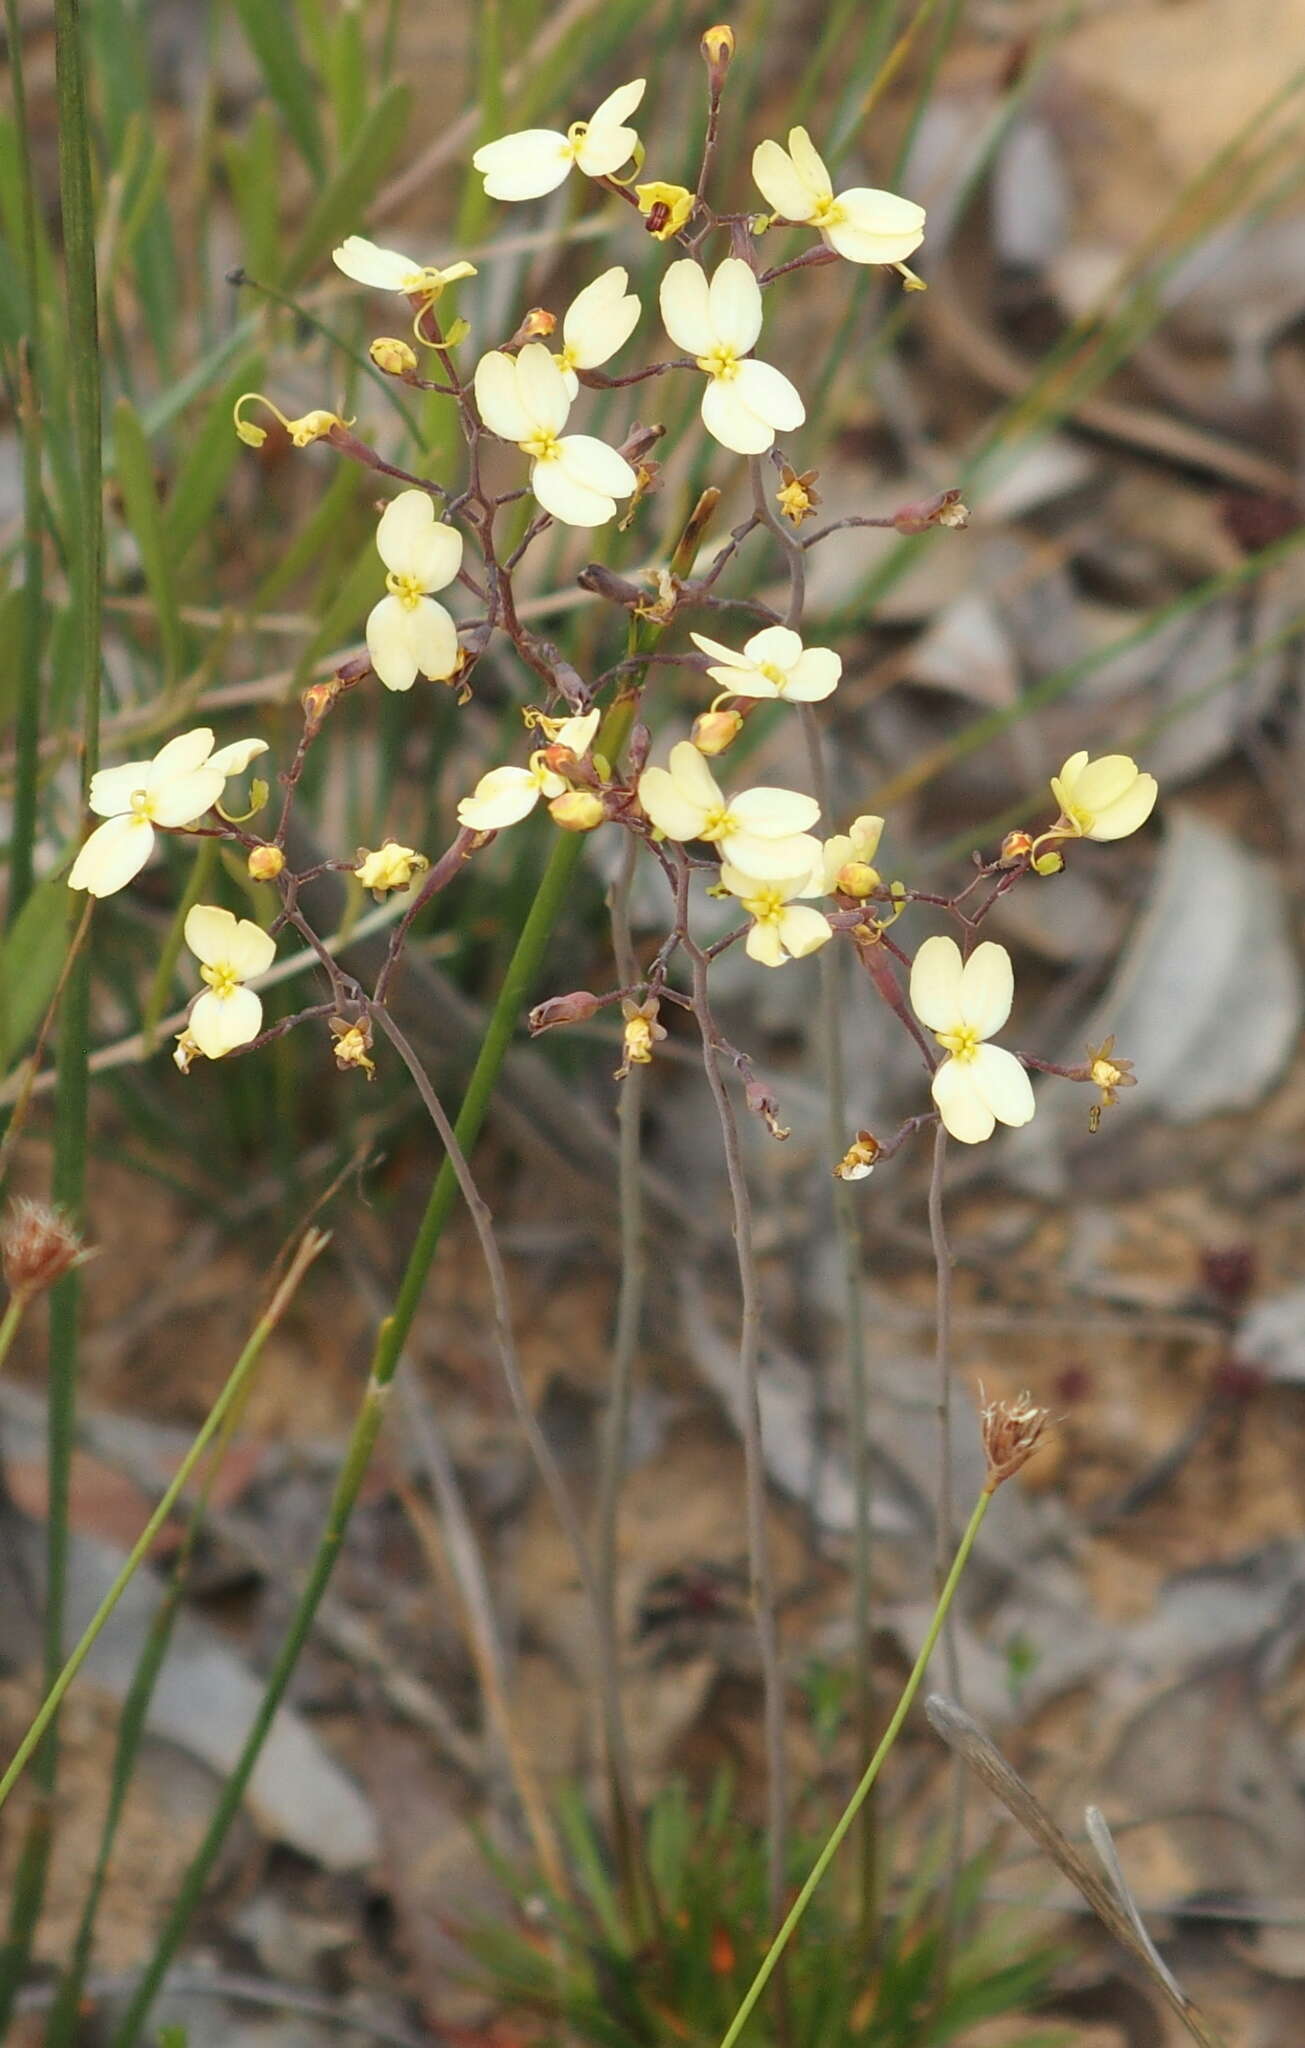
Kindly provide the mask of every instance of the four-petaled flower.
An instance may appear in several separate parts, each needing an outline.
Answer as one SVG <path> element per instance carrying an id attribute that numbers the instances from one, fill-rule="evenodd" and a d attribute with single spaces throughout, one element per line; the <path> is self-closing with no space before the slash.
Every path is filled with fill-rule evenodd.
<path id="1" fill-rule="evenodd" d="M 503 766 L 490 771 L 479 780 L 471 796 L 462 799 L 456 808 L 459 824 L 476 831 L 497 831 L 526 817 L 541 798 L 555 799 L 565 793 L 569 786 L 557 767 L 567 765 L 567 757 L 584 758 L 600 723 L 600 713 L 597 709 L 562 721 L 538 719 L 551 744 L 531 754 L 528 767 Z"/>
<path id="2" fill-rule="evenodd" d="M 455 625 L 448 611 L 429 594 L 452 583 L 461 565 L 463 542 L 459 531 L 437 519 L 430 497 L 414 488 L 400 493 L 384 510 L 377 529 L 376 544 L 386 569 L 387 595 L 372 609 L 366 624 L 365 637 L 372 666 L 385 687 L 399 692 L 410 690 L 419 672 L 430 680 L 446 680 L 457 670 L 461 656 Z"/>
<path id="3" fill-rule="evenodd" d="M 257 993 L 243 984 L 267 970 L 275 955 L 275 941 L 260 926 L 219 907 L 195 904 L 188 913 L 184 928 L 185 943 L 201 963 L 201 975 L 208 988 L 195 1002 L 187 1022 L 186 1035 L 206 1058 L 217 1059 L 254 1039 L 261 1029 L 262 1003 Z"/>
<path id="4" fill-rule="evenodd" d="M 740 654 L 696 631 L 689 634 L 697 647 L 717 663 L 706 671 L 728 693 L 748 698 L 783 698 L 799 702 L 816 702 L 828 697 L 838 685 L 842 670 L 841 656 L 827 648 L 805 648 L 798 634 L 785 626 L 769 626 L 747 639 Z"/>
<path id="5" fill-rule="evenodd" d="M 926 216 L 922 206 L 891 193 L 871 188 L 852 187 L 835 196 L 828 170 L 804 127 L 790 129 L 788 151 L 769 139 L 758 145 L 753 156 L 753 177 L 767 201 L 783 219 L 816 227 L 829 247 L 849 261 L 864 264 L 900 265 L 923 241 Z"/>
<path id="6" fill-rule="evenodd" d="M 779 967 L 791 958 L 801 958 L 815 951 L 834 935 L 822 913 L 793 899 L 819 893 L 809 874 L 763 882 L 724 860 L 721 869 L 721 884 L 736 897 L 754 921 L 748 931 L 744 948 L 751 958 L 770 967 Z"/>
<path id="7" fill-rule="evenodd" d="M 103 898 L 125 887 L 146 864 L 154 845 L 154 827 L 177 828 L 192 824 L 219 800 L 228 777 L 241 773 L 256 756 L 267 750 L 265 741 L 245 739 L 213 752 L 214 733 L 208 728 L 198 728 L 170 740 L 151 760 L 139 760 L 97 772 L 92 778 L 88 798 L 91 810 L 107 821 L 92 832 L 78 854 L 69 876 L 69 886 Z"/>
<path id="8" fill-rule="evenodd" d="M 623 456 L 593 435 L 563 434 L 571 403 L 562 367 L 542 342 L 530 342 L 514 357 L 497 350 L 483 356 L 475 369 L 475 397 L 485 426 L 496 436 L 516 444 L 531 460 L 530 486 L 540 506 L 562 523 L 582 527 L 600 526 L 615 516 L 617 499 L 629 496 L 637 488 L 637 474 Z"/>
<path id="9" fill-rule="evenodd" d="M 1012 1053 L 985 1042 L 1006 1024 L 1013 998 L 1013 976 L 1009 954 L 1001 944 L 982 942 L 965 962 L 954 939 L 935 935 L 920 945 L 912 967 L 910 989 L 912 1008 L 948 1054 L 933 1073 L 932 1096 L 946 1130 L 962 1143 L 973 1144 L 990 1138 L 997 1122 L 1017 1127 L 1031 1120 L 1035 1106 L 1028 1074 Z"/>
<path id="10" fill-rule="evenodd" d="M 421 264 L 400 252 L 381 247 L 363 237 L 353 235 L 333 250 L 333 260 L 338 269 L 353 281 L 374 289 L 394 292 L 428 301 L 436 299 L 448 284 L 477 274 L 475 267 L 462 259 L 445 268 Z"/>
<path id="11" fill-rule="evenodd" d="M 642 773 L 637 790 L 640 802 L 653 827 L 675 842 L 702 840 L 718 844 L 724 861 L 758 882 L 784 881 L 795 875 L 810 876 L 821 851 L 808 829 L 819 819 L 819 808 L 813 798 L 781 788 L 758 786 L 727 799 L 707 768 L 704 758 L 689 741 L 681 741 L 671 749 L 668 768 L 650 767 Z"/>
<path id="12" fill-rule="evenodd" d="M 635 131 L 624 124 L 643 99 L 646 81 L 639 79 L 617 88 L 600 104 L 588 121 L 573 121 L 566 133 L 542 128 L 519 131 L 479 147 L 472 156 L 473 166 L 484 175 L 484 190 L 491 197 L 510 202 L 525 201 L 551 192 L 564 181 L 573 164 L 585 175 L 594 179 L 613 175 L 633 156 L 639 144 Z"/>
<path id="13" fill-rule="evenodd" d="M 623 266 L 611 267 L 583 289 L 570 304 L 562 323 L 563 346 L 557 358 L 568 398 L 573 402 L 580 388 L 576 370 L 591 370 L 606 362 L 626 343 L 638 322 L 641 309 L 638 297 L 628 292 L 628 273 Z"/>
<path id="14" fill-rule="evenodd" d="M 1133 834 L 1147 820 L 1156 802 L 1158 787 L 1154 776 L 1140 771 L 1132 758 L 1117 754 L 1090 761 L 1086 750 L 1071 755 L 1049 785 L 1062 813 L 1052 834 L 1111 841 Z"/>
<path id="15" fill-rule="evenodd" d="M 720 264 L 710 282 L 696 261 L 688 257 L 671 264 L 661 282 L 660 301 L 664 325 L 673 342 L 693 357 L 709 379 L 700 410 L 705 427 L 724 447 L 741 454 L 761 453 L 772 446 L 777 431 L 788 431 L 803 425 L 806 411 L 798 391 L 778 370 L 749 356 L 762 328 L 762 298 L 756 276 L 744 260 L 730 256 Z"/>

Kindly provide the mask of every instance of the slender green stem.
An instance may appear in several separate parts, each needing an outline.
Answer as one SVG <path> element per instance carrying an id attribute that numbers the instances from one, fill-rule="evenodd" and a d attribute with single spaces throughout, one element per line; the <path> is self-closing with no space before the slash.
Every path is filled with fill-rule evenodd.
<path id="1" fill-rule="evenodd" d="M 887 1727 L 857 1787 L 829 1837 L 770 1946 L 721 2043 L 719 2048 L 734 2048 L 773 1971 L 821 1881 L 870 1792 L 914 1702 L 993 1493 L 985 1485 L 963 1535 L 919 1653 Z"/>
<path id="2" fill-rule="evenodd" d="M 328 1241 L 321 1233 L 309 1232 L 267 1311 L 260 1320 L 194 1440 L 76 1646 L 64 1664 L 0 1780 L 1 1809 L 58 1710 L 59 1705 L 137 1570 L 141 1566 L 197 1465 L 241 1393 L 303 1272 Z"/>
<path id="3" fill-rule="evenodd" d="M 16 769 L 7 918 L 12 923 L 31 890 L 38 786 L 41 685 L 40 663 L 43 592 L 43 520 L 41 416 L 39 395 L 38 340 L 40 304 L 34 183 L 29 149 L 22 46 L 23 36 L 17 0 L 6 0 L 6 21 L 21 219 L 23 289 L 26 332 L 19 342 L 18 381 L 23 460 L 23 593 L 19 653 L 19 700 L 16 727 Z"/>
<path id="4" fill-rule="evenodd" d="M 12 1296 L 0 1321 L 0 1368 L 6 1360 L 28 1303 L 28 1296 L 17 1292 Z"/>

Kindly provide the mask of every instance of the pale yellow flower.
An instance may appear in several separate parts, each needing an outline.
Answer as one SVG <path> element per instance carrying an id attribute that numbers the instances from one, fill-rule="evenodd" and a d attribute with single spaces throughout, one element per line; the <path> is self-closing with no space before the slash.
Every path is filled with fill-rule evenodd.
<path id="1" fill-rule="evenodd" d="M 154 846 L 154 826 L 177 828 L 194 823 L 221 798 L 227 778 L 242 772 L 266 747 L 266 742 L 250 738 L 213 751 L 214 732 L 204 726 L 173 738 L 152 758 L 98 771 L 91 779 L 88 799 L 91 810 L 107 821 L 91 833 L 74 861 L 68 885 L 100 898 L 119 891 L 144 867 Z"/>
<path id="2" fill-rule="evenodd" d="M 984 941 L 965 962 L 953 938 L 935 935 L 921 944 L 913 963 L 910 986 L 912 1008 L 948 1054 L 935 1071 L 931 1091 L 945 1129 L 962 1143 L 973 1144 L 990 1138 L 997 1122 L 1018 1128 L 1032 1119 L 1035 1106 L 1028 1075 L 1018 1060 L 1006 1050 L 986 1043 L 1007 1021 L 1013 998 L 1013 974 L 1009 955 L 1002 945 Z"/>
<path id="3" fill-rule="evenodd" d="M 1052 793 L 1060 807 L 1061 819 L 1055 831 L 1100 841 L 1112 841 L 1132 834 L 1149 818 L 1159 790 L 1154 777 L 1139 770 L 1132 758 L 1118 754 L 1091 761 L 1085 749 L 1071 756 L 1051 782 Z"/>
<path id="4" fill-rule="evenodd" d="M 773 445 L 776 432 L 797 429 L 806 419 L 801 395 L 781 372 L 750 356 L 762 329 L 762 299 L 756 276 L 744 260 L 730 256 L 719 265 L 710 282 L 697 262 L 687 257 L 672 264 L 663 276 L 659 295 L 663 320 L 671 340 L 693 358 L 709 380 L 701 408 L 705 428 L 726 448 L 742 454 L 762 453 Z"/>
<path id="5" fill-rule="evenodd" d="M 609 360 L 626 343 L 638 322 L 641 309 L 638 297 L 628 292 L 628 273 L 623 266 L 612 266 L 579 292 L 568 308 L 562 323 L 563 347 L 556 358 L 569 401 L 574 401 L 580 388 L 576 370 L 593 370 Z"/>
<path id="6" fill-rule="evenodd" d="M 924 240 L 925 210 L 916 203 L 874 188 L 852 187 L 835 196 L 828 170 L 804 127 L 790 130 L 788 151 L 769 139 L 758 145 L 753 155 L 753 174 L 758 187 L 780 218 L 817 227 L 827 245 L 849 261 L 864 264 L 901 265 Z"/>
<path id="7" fill-rule="evenodd" d="M 518 446 L 531 460 L 530 486 L 540 506 L 561 522 L 580 527 L 597 527 L 615 517 L 617 500 L 628 496 L 637 488 L 636 473 L 622 455 L 594 436 L 563 433 L 571 403 L 563 368 L 542 342 L 530 342 L 514 357 L 497 350 L 482 356 L 475 373 L 475 395 L 481 418 L 491 433 Z"/>
<path id="8" fill-rule="evenodd" d="M 484 189 L 490 197 L 514 203 L 542 196 L 561 184 L 574 166 L 590 178 L 610 177 L 629 161 L 638 148 L 638 136 L 625 123 L 644 97 L 645 81 L 639 78 L 614 90 L 586 121 L 573 121 L 566 133 L 542 128 L 519 131 L 479 147 L 472 156 L 473 165 L 484 176 Z"/>
<path id="9" fill-rule="evenodd" d="M 842 673 L 841 657 L 828 648 L 805 648 L 799 634 L 784 626 L 768 626 L 749 638 L 740 653 L 696 632 L 689 634 L 695 645 L 716 663 L 706 671 L 728 693 L 752 699 L 781 698 L 796 702 L 815 702 L 827 698 L 836 688 Z"/>
<path id="10" fill-rule="evenodd" d="M 721 882 L 753 919 L 744 947 L 750 957 L 770 967 L 781 967 L 788 959 L 805 957 L 827 942 L 834 934 L 821 912 L 794 900 L 815 893 L 809 874 L 766 882 L 744 873 L 727 860 L 721 866 Z"/>
<path id="11" fill-rule="evenodd" d="M 719 845 L 722 858 L 743 873 L 760 881 L 783 881 L 794 875 L 810 875 L 821 849 L 808 830 L 819 819 L 819 808 L 813 798 L 781 788 L 757 787 L 726 799 L 697 749 L 687 740 L 672 747 L 667 768 L 653 767 L 644 770 L 638 785 L 639 801 L 652 824 L 669 839 L 683 843 L 699 839 Z"/>
<path id="12" fill-rule="evenodd" d="M 462 535 L 437 517 L 429 495 L 412 488 L 399 494 L 386 508 L 378 524 L 376 544 L 386 569 L 387 595 L 370 611 L 364 635 L 373 669 L 387 689 L 402 692 L 410 690 L 419 672 L 430 680 L 445 680 L 455 672 L 461 659 L 455 624 L 449 612 L 429 594 L 452 583 L 460 570 L 463 547 Z"/>
<path id="13" fill-rule="evenodd" d="M 474 266 L 461 260 L 443 269 L 419 263 L 402 253 L 376 245 L 365 238 L 354 235 L 333 250 L 332 259 L 338 269 L 353 281 L 368 287 L 433 300 L 451 283 L 477 274 Z"/>
<path id="14" fill-rule="evenodd" d="M 539 721 L 550 737 L 550 747 L 533 752 L 527 767 L 504 766 L 490 771 L 481 778 L 471 796 L 462 799 L 456 808 L 459 824 L 476 831 L 498 831 L 526 817 L 541 798 L 556 799 L 568 789 L 567 781 L 550 765 L 548 757 L 553 747 L 564 749 L 579 760 L 587 754 L 600 721 L 598 709 L 563 721 Z"/>
<path id="15" fill-rule="evenodd" d="M 208 1059 L 218 1059 L 258 1036 L 262 1020 L 262 999 L 244 983 L 269 969 L 275 954 L 275 943 L 268 933 L 250 920 L 237 920 L 231 912 L 217 906 L 195 905 L 188 913 L 184 928 L 185 942 L 201 963 L 201 975 L 208 987 L 193 1005 L 184 1035 Z"/>

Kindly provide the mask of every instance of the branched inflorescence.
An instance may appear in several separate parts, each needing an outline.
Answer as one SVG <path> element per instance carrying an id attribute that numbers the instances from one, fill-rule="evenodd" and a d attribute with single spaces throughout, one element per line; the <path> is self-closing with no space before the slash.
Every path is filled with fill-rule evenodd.
<path id="1" fill-rule="evenodd" d="M 335 252 L 336 266 L 354 282 L 399 298 L 413 337 L 378 336 L 369 355 L 383 375 L 454 402 L 467 458 L 460 481 L 415 476 L 386 460 L 344 418 L 322 407 L 292 420 L 257 392 L 239 400 L 235 429 L 253 447 L 267 438 L 249 410 L 264 407 L 300 448 L 319 442 L 401 484 L 377 522 L 378 598 L 365 623 L 366 652 L 305 692 L 303 729 L 271 835 L 250 830 L 270 792 L 256 780 L 243 814 L 228 807 L 226 789 L 266 749 L 253 738 L 218 748 L 206 727 L 172 737 L 153 759 L 103 769 L 91 781 L 90 805 L 100 819 L 71 868 L 70 885 L 100 898 L 125 887 L 149 860 L 158 833 L 214 837 L 244 849 L 250 875 L 279 899 L 258 923 L 204 903 L 191 908 L 183 931 L 204 985 L 176 1042 L 179 1067 L 251 1050 L 301 1023 L 316 1024 L 339 1069 L 373 1073 L 374 1033 L 416 917 L 496 837 L 542 805 L 563 832 L 623 831 L 664 874 L 675 906 L 669 929 L 633 984 L 544 1000 L 529 1017 L 535 1032 L 611 1010 L 623 1020 L 622 1076 L 654 1059 L 666 1003 L 693 1013 L 707 1051 L 742 1076 L 748 1104 L 782 1137 L 776 1104 L 745 1056 L 723 1038 L 702 992 L 712 962 L 737 944 L 767 969 L 791 966 L 835 940 L 851 948 L 877 994 L 914 1039 L 932 1099 L 884 1139 L 858 1131 L 833 1172 L 855 1181 L 930 1124 L 971 1145 L 1034 1116 L 1030 1069 L 1094 1086 L 1093 1123 L 1133 1076 L 1108 1043 L 1071 1068 L 997 1045 L 1014 1000 L 1010 955 L 979 932 L 993 905 L 1023 878 L 1057 872 L 1073 839 L 1119 839 L 1149 817 L 1157 787 L 1128 757 L 1072 755 L 1051 783 L 1058 814 L 1040 834 L 1013 832 L 954 897 L 931 896 L 880 874 L 881 818 L 863 814 L 824 838 L 818 798 L 786 787 L 740 787 L 722 761 L 761 704 L 792 704 L 804 720 L 840 686 L 841 655 L 802 637 L 806 555 L 849 525 L 913 532 L 965 524 L 959 492 L 802 531 L 821 498 L 791 441 L 807 417 L 800 391 L 758 352 L 767 300 L 801 270 L 841 261 L 896 270 L 909 290 L 924 288 L 906 262 L 924 240 L 925 211 L 909 199 L 864 187 L 838 191 L 805 128 L 756 147 L 752 172 L 769 212 L 717 214 L 708 197 L 733 36 L 723 27 L 703 37 L 709 84 L 706 134 L 697 189 L 640 178 L 645 153 L 633 126 L 645 86 L 633 80 L 565 130 L 533 129 L 485 144 L 472 158 L 490 197 L 512 203 L 543 196 L 574 172 L 635 208 L 652 243 L 675 245 L 657 296 L 673 353 L 620 374 L 607 370 L 631 340 L 642 310 L 624 267 L 612 266 L 583 288 L 562 316 L 527 307 L 513 332 L 471 359 L 466 320 L 441 321 L 440 299 L 474 268 L 461 259 L 439 268 L 350 235 Z M 307 755 L 343 694 L 373 682 L 406 693 L 422 678 L 471 697 L 478 662 L 506 639 L 543 699 L 523 713 L 532 738 L 525 760 L 492 767 L 457 805 L 457 831 L 437 858 L 393 841 L 297 872 L 286 853 L 289 821 Z M 587 679 L 523 621 L 513 579 L 550 526 L 631 528 L 657 484 L 660 426 L 632 421 L 619 447 L 570 426 L 586 390 L 641 389 L 686 376 L 702 380 L 701 423 L 722 450 L 749 463 L 751 510 L 701 573 L 693 561 L 719 492 L 707 491 L 665 566 L 633 578 L 596 563 L 580 574 L 583 589 L 627 614 L 629 657 Z M 303 885 L 327 869 L 352 872 L 373 895 L 409 894 L 371 990 L 343 970 L 301 907 Z M 316 953 L 328 997 L 264 1031 L 258 983 L 287 925 Z M 690 731 L 654 762 L 643 712 L 658 668 L 699 672 L 715 687 Z M 782 552 L 790 596 L 784 611 L 718 594 L 721 575 L 757 536 Z M 708 946 L 693 933 L 696 891 L 735 902 L 740 921 Z M 920 904 L 958 929 L 905 949 L 902 920 Z M 762 251 L 772 228 L 812 230 L 804 252 L 767 269 Z M 494 441 L 520 451 L 520 479 L 497 492 L 487 476 Z M 749 622 L 745 632 L 698 630 L 735 606 Z M 603 752 L 601 722 L 615 705 L 620 751 Z M 682 652 L 663 648 L 666 627 L 689 626 Z"/>

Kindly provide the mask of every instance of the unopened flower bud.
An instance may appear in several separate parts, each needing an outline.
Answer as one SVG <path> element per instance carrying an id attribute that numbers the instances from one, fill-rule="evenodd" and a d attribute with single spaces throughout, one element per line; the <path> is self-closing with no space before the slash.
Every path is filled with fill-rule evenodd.
<path id="1" fill-rule="evenodd" d="M 545 338 L 553 334 L 557 325 L 557 316 L 543 306 L 535 306 L 528 311 L 518 331 L 525 339 L 538 338 Z"/>
<path id="2" fill-rule="evenodd" d="M 602 999 L 588 990 L 577 990 L 564 995 L 547 999 L 533 1007 L 528 1014 L 527 1023 L 530 1034 L 534 1036 L 554 1027 L 586 1022 L 592 1019 L 602 1007 Z"/>
<path id="3" fill-rule="evenodd" d="M 845 863 L 836 876 L 835 885 L 837 892 L 857 900 L 862 900 L 870 896 L 880 884 L 879 872 L 865 861 L 852 860 Z"/>
<path id="4" fill-rule="evenodd" d="M 872 1171 L 881 1151 L 879 1143 L 869 1131 L 859 1129 L 855 1140 L 833 1170 L 834 1176 L 848 1182 L 854 1182 L 866 1178 Z"/>
<path id="5" fill-rule="evenodd" d="M 690 735 L 692 743 L 703 756 L 712 757 L 723 753 L 737 738 L 743 727 L 744 720 L 738 710 L 727 708 L 704 712 L 695 719 Z"/>
<path id="6" fill-rule="evenodd" d="M 307 723 L 314 727 L 320 724 L 330 709 L 338 692 L 339 686 L 335 678 L 310 685 L 303 693 L 302 702 Z"/>
<path id="7" fill-rule="evenodd" d="M 581 833 L 591 831 L 604 822 L 606 811 L 601 797 L 593 790 L 573 789 L 565 792 L 551 801 L 548 808 L 553 821 L 564 830 Z"/>
<path id="8" fill-rule="evenodd" d="M 715 95 L 720 92 L 735 49 L 735 37 L 732 28 L 725 24 L 719 24 L 707 29 L 701 39 L 701 50 L 708 67 L 711 90 Z"/>
<path id="9" fill-rule="evenodd" d="M 369 353 L 372 361 L 377 368 L 387 375 L 398 376 L 408 376 L 416 371 L 418 364 L 416 352 L 406 340 L 394 337 L 379 337 L 370 342 Z"/>
<path id="10" fill-rule="evenodd" d="M 1033 1404 L 1025 1391 L 1014 1400 L 999 1400 L 982 1406 L 980 1421 L 982 1443 L 988 1470 L 984 1489 L 990 1493 L 1021 1469 L 1042 1445 L 1050 1418 L 1048 1411 Z"/>
<path id="11" fill-rule="evenodd" d="M 0 1232 L 0 1261 L 8 1288 L 13 1296 L 27 1299 L 50 1288 L 68 1272 L 94 1254 L 85 1249 L 81 1238 L 62 1211 L 24 1196 L 13 1200 Z"/>
<path id="12" fill-rule="evenodd" d="M 269 844 L 253 847 L 248 856 L 247 868 L 251 878 L 261 881 L 274 881 L 285 868 L 285 855 L 280 847 Z"/>
<path id="13" fill-rule="evenodd" d="M 1016 866 L 1028 860 L 1033 851 L 1033 838 L 1029 832 L 1021 828 L 1007 833 L 1002 841 L 999 856 L 1000 864 L 1004 866 Z"/>

